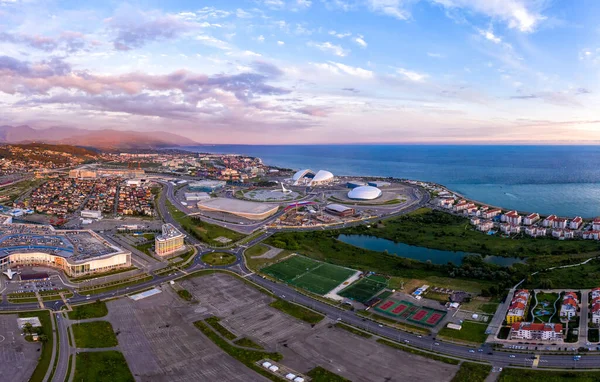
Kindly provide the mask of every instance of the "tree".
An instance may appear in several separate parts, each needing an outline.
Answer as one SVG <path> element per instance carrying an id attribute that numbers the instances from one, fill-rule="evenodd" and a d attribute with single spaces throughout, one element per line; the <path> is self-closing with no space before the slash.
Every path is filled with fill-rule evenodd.
<path id="1" fill-rule="evenodd" d="M 48 337 L 44 334 L 40 334 L 38 337 L 38 340 L 43 343 L 46 343 L 48 341 Z"/>
<path id="2" fill-rule="evenodd" d="M 31 323 L 25 323 L 23 326 L 23 332 L 27 335 L 31 335 L 33 332 L 33 327 Z"/>

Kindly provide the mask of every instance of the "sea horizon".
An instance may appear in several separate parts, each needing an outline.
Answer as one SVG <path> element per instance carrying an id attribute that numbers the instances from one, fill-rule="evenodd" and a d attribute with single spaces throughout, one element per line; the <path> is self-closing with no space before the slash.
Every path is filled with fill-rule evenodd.
<path id="1" fill-rule="evenodd" d="M 584 145 L 453 145 L 360 144 L 310 145 L 218 145 L 208 145 L 179 147 L 187 151 L 249 155 L 261 158 L 265 164 L 297 170 L 302 168 L 323 169 L 331 171 L 334 175 L 388 177 L 426 181 L 441 184 L 466 197 L 503 208 L 569 217 L 578 216 L 589 218 L 600 216 L 600 170 L 590 164 L 600 162 L 600 146 Z"/>

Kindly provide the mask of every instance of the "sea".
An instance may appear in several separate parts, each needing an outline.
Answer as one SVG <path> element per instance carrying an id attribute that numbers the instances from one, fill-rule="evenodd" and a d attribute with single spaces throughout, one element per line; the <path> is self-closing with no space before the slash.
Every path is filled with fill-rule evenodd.
<path id="1" fill-rule="evenodd" d="M 208 153 L 234 153 L 260 157 L 265 164 L 292 169 L 309 168 L 316 171 L 322 169 L 330 171 L 336 175 L 393 177 L 436 182 L 474 200 L 509 209 L 570 217 L 579 216 L 586 218 L 600 216 L 600 146 L 545 146 L 463 145 L 356 145 L 209 145 L 185 147 L 188 151 Z"/>

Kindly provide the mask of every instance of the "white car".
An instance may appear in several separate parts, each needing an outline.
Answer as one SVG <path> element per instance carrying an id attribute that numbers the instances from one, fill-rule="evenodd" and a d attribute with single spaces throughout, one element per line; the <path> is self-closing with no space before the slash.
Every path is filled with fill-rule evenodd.
<path id="1" fill-rule="evenodd" d="M 509 355 L 510 358 L 515 358 L 515 355 Z"/>

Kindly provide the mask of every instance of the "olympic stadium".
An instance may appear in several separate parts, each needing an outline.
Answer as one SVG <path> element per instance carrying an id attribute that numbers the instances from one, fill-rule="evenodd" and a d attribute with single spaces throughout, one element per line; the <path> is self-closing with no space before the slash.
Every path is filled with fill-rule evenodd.
<path id="1" fill-rule="evenodd" d="M 334 176 L 331 172 L 324 170 L 320 170 L 315 172 L 310 169 L 303 169 L 296 172 L 291 179 L 291 183 L 294 185 L 304 185 L 313 187 L 331 184 L 334 182 Z"/>
<path id="2" fill-rule="evenodd" d="M 373 200 L 382 196 L 382 192 L 379 188 L 371 186 L 361 186 L 353 188 L 349 191 L 347 195 L 349 199 L 356 200 Z"/>

